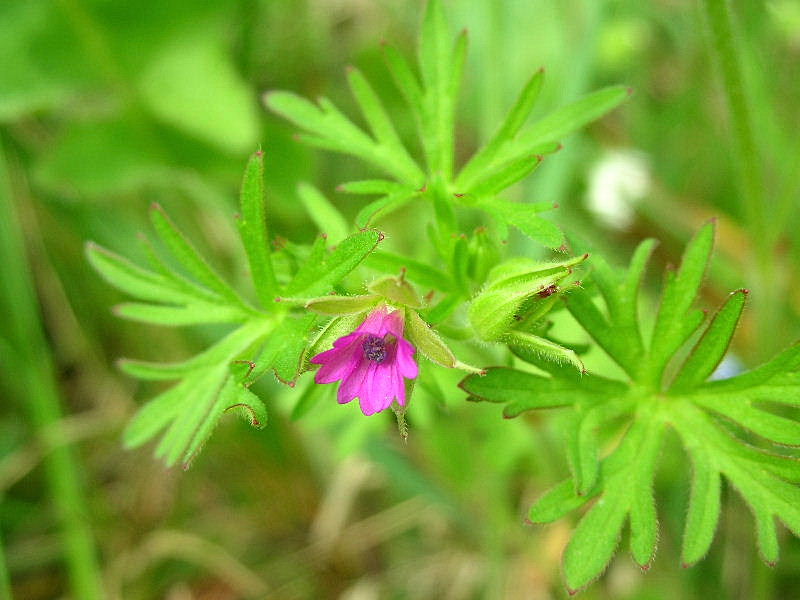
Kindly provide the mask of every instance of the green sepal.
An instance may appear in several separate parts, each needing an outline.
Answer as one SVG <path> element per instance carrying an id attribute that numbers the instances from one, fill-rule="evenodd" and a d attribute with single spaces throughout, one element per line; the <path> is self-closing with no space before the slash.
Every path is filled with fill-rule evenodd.
<path id="1" fill-rule="evenodd" d="M 367 289 L 374 294 L 381 296 L 385 298 L 392 303 L 417 309 L 421 309 L 424 305 L 416 291 L 412 286 L 401 277 L 386 276 L 378 279 L 368 284 Z"/>
<path id="2" fill-rule="evenodd" d="M 460 362 L 452 351 L 437 333 L 413 310 L 407 310 L 405 320 L 405 334 L 408 340 L 427 358 L 433 362 L 447 368 L 456 368 L 473 373 L 484 374 L 484 370 Z"/>
<path id="3" fill-rule="evenodd" d="M 366 295 L 342 296 L 330 295 L 311 299 L 305 302 L 305 308 L 320 314 L 334 316 L 349 315 L 363 313 L 376 305 L 380 301 L 380 296 L 373 294 Z"/>

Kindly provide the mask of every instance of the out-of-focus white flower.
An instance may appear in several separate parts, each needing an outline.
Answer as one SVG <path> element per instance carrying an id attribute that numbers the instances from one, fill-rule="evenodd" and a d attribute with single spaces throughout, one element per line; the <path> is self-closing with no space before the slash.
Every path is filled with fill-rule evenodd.
<path id="1" fill-rule="evenodd" d="M 647 195 L 651 187 L 651 179 L 648 161 L 644 154 L 635 150 L 617 150 L 608 153 L 593 166 L 590 172 L 586 203 L 589 209 L 604 225 L 616 229 L 627 229 L 634 219 L 634 206 Z"/>

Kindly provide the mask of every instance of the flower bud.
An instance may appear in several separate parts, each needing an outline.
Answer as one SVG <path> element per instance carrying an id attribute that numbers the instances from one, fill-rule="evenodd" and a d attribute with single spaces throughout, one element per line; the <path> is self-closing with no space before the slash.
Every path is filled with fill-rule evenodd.
<path id="1" fill-rule="evenodd" d="M 589 254 L 559 262 L 549 263 L 538 263 L 525 259 L 514 259 L 497 266 L 491 271 L 486 285 L 473 299 L 468 312 L 469 319 L 478 336 L 485 341 L 499 341 L 510 331 L 518 327 L 521 321 L 528 323 L 542 319 L 552 307 L 559 292 L 558 283 L 570 275 L 574 266 L 579 264 L 587 258 Z"/>

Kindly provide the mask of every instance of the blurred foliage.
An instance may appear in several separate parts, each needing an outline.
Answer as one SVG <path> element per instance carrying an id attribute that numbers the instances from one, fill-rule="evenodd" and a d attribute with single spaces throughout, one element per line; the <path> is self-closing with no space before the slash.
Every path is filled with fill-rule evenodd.
<path id="1" fill-rule="evenodd" d="M 410 439 L 404 446 L 389 414 L 364 420 L 355 406 L 337 407 L 329 391 L 301 379 L 293 390 L 265 380 L 256 389 L 271 411 L 270 425 L 259 432 L 231 418 L 223 419 L 213 444 L 187 473 L 165 469 L 145 451 L 123 451 L 120 433 L 141 400 L 164 389 L 158 383 L 135 383 L 115 370 L 112 359 L 123 354 L 164 361 L 189 356 L 220 334 L 212 325 L 175 331 L 115 320 L 107 307 L 122 300 L 88 266 L 81 247 L 87 238 L 128 256 L 143 258 L 136 232 L 146 229 L 147 207 L 156 200 L 203 246 L 229 282 L 242 283 L 246 261 L 232 219 L 246 157 L 259 146 L 265 151 L 271 228 L 298 242 L 310 242 L 317 230 L 297 192 L 298 181 L 311 181 L 352 220 L 363 204 L 333 191 L 336 184 L 365 177 L 353 159 L 315 152 L 292 139 L 293 128 L 265 111 L 260 98 L 267 89 L 287 89 L 305 97 L 328 96 L 347 114 L 358 114 L 347 88 L 345 67 L 352 62 L 368 76 L 406 141 L 412 142 L 414 123 L 381 64 L 381 39 L 411 53 L 421 10 L 417 0 L 169 0 L 136 4 L 106 0 L 7 1 L 0 4 L 0 138 L 3 150 L 3 202 L 13 207 L 3 224 L 25 248 L 27 261 L 13 261 L 11 246 L 3 244 L 0 343 L 3 403 L 0 416 L 0 536 L 15 598 L 89 597 L 93 584 L 74 577 L 76 531 L 90 531 L 107 598 L 564 598 L 559 562 L 571 525 L 522 526 L 531 501 L 568 473 L 558 447 L 560 421 L 532 416 L 504 422 L 497 406 L 465 403 L 454 373 L 429 365 L 409 409 Z M 625 106 L 566 142 L 513 196 L 558 203 L 554 218 L 618 265 L 645 236 L 661 239 L 654 261 L 676 264 L 685 241 L 711 216 L 719 216 L 718 253 L 702 292 L 706 305 L 719 304 L 729 289 L 751 287 L 753 304 L 744 314 L 733 352 L 741 364 L 753 365 L 798 337 L 800 296 L 794 286 L 800 257 L 797 167 L 800 90 L 794 68 L 800 58 L 800 18 L 793 0 L 734 2 L 734 37 L 739 41 L 761 170 L 768 239 L 755 238 L 738 180 L 729 111 L 699 4 L 690 0 L 567 0 L 447 1 L 450 22 L 468 28 L 471 45 L 457 121 L 457 161 L 463 162 L 492 132 L 531 72 L 544 65 L 548 79 L 536 117 L 604 85 L 623 82 L 635 91 Z M 583 594 L 588 598 L 789 598 L 800 585 L 800 542 L 782 532 L 783 559 L 771 570 L 758 561 L 747 507 L 732 494 L 720 517 L 721 532 L 706 559 L 688 571 L 680 567 L 680 541 L 667 534 L 681 530 L 689 490 L 682 459 L 662 461 L 654 485 L 664 526 L 658 547 L 660 558 L 646 575 L 624 554 L 614 559 L 604 580 Z M 640 193 L 606 195 L 632 214 L 610 227 L 589 207 L 598 172 L 610 176 L 611 187 L 636 176 L 646 182 Z M 65 514 L 46 467 L 66 447 L 79 474 L 79 512 Z M 384 221 L 387 249 L 414 254 L 422 212 L 406 209 Z M 66 415 L 45 426 L 30 415 L 45 388 Z M 20 296 L 18 282 L 33 275 L 39 304 Z M 508 241 L 513 251 L 536 257 L 538 250 L 520 235 Z M 643 159 L 609 172 L 609 158 L 633 153 Z M 681 457 L 677 436 L 666 436 L 664 457 Z M 586 366 L 610 371 L 603 356 L 592 350 Z M 568 341 L 578 333 L 564 317 L 555 325 Z M 756 250 L 768 242 L 767 264 Z M 84 560 L 85 579 L 96 570 Z"/>

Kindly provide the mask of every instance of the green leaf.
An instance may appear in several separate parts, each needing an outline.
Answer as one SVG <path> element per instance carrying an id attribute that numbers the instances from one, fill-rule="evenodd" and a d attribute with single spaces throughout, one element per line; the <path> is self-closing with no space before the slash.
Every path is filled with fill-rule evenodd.
<path id="1" fill-rule="evenodd" d="M 312 145 L 329 150 L 355 156 L 367 163 L 375 166 L 401 181 L 415 185 L 419 182 L 415 180 L 408 181 L 407 167 L 397 160 L 395 152 L 377 143 L 346 117 L 327 99 L 321 97 L 316 105 L 290 92 L 274 91 L 265 95 L 264 99 L 268 108 L 287 119 L 311 134 L 302 136 L 301 139 Z"/>
<path id="2" fill-rule="evenodd" d="M 764 385 L 782 375 L 800 368 L 800 344 L 795 344 L 790 347 L 768 362 L 752 370 L 740 374 L 728 379 L 709 382 L 699 387 L 698 391 L 714 393 L 723 393 L 744 390 Z M 800 381 L 790 381 L 789 386 L 795 388 L 800 385 Z"/>
<path id="3" fill-rule="evenodd" d="M 681 556 L 681 561 L 684 566 L 692 565 L 702 558 L 707 553 L 713 539 L 719 519 L 721 483 L 718 471 L 713 467 L 708 451 L 701 446 L 691 447 L 689 452 L 692 462 L 692 474 L 691 493 L 684 532 Z"/>
<path id="4" fill-rule="evenodd" d="M 220 277 L 197 252 L 184 236 L 170 220 L 158 204 L 154 204 L 150 212 L 151 220 L 156 231 L 160 238 L 167 246 L 175 257 L 186 270 L 201 283 L 230 302 L 243 307 L 247 306 L 235 290 Z"/>
<path id="5" fill-rule="evenodd" d="M 263 429 L 266 425 L 268 421 L 268 413 L 264 403 L 244 385 L 237 383 L 231 378 L 228 380 L 232 383 L 230 392 L 225 397 L 223 404 L 227 404 L 224 410 L 227 411 L 234 409 L 238 409 L 240 413 L 249 423 L 253 427 L 259 429 Z"/>
<path id="6" fill-rule="evenodd" d="M 722 415 L 757 434 L 778 444 L 792 446 L 800 446 L 800 423 L 795 420 L 777 416 L 762 410 L 752 407 L 749 402 L 736 402 L 726 395 L 722 396 L 704 394 L 692 396 L 694 402 L 698 405 Z"/>
<path id="7" fill-rule="evenodd" d="M 577 321 L 591 336 L 598 345 L 634 379 L 638 374 L 641 356 L 635 354 L 635 347 L 631 346 L 628 340 L 616 335 L 612 325 L 594 304 L 588 291 L 582 288 L 577 288 L 564 298 L 568 310 Z"/>
<path id="8" fill-rule="evenodd" d="M 540 68 L 531 78 L 523 89 L 504 121 L 489 143 L 471 158 L 458 175 L 454 185 L 459 189 L 467 189 L 469 184 L 478 174 L 486 171 L 493 162 L 503 144 L 514 138 L 529 116 L 540 94 L 544 78 L 544 70 Z"/>
<path id="9" fill-rule="evenodd" d="M 481 207 L 492 215 L 501 219 L 507 223 L 514 226 L 531 239 L 550 248 L 557 248 L 563 245 L 565 240 L 562 232 L 556 225 L 538 216 L 543 211 L 552 210 L 553 206 L 551 203 L 515 203 L 498 200 L 482 203 Z"/>
<path id="10" fill-rule="evenodd" d="M 564 552 L 563 560 L 565 576 L 568 588 L 572 591 L 582 588 L 600 575 L 606 567 L 617 547 L 627 512 L 627 504 L 624 498 L 616 495 L 604 494 L 582 518 L 574 532 Z"/>
<path id="11" fill-rule="evenodd" d="M 379 99 L 360 71 L 351 67 L 348 71 L 348 80 L 352 92 L 377 141 L 391 151 L 394 159 L 405 174 L 402 180 L 410 182 L 424 182 L 425 175 L 409 155 L 402 143 L 393 125 Z"/>
<path id="12" fill-rule="evenodd" d="M 126 303 L 116 306 L 114 311 L 118 316 L 132 320 L 160 325 L 174 326 L 193 325 L 207 323 L 240 323 L 248 319 L 250 315 L 238 307 L 196 302 L 185 306 L 177 306 L 136 303 Z"/>
<path id="13" fill-rule="evenodd" d="M 664 367 L 675 351 L 684 343 L 694 330 L 693 325 L 700 323 L 690 318 L 690 310 L 698 294 L 712 252 L 714 237 L 714 223 L 710 222 L 704 226 L 687 246 L 677 273 L 669 277 L 665 286 L 652 336 L 647 372 L 648 381 L 659 385 Z"/>
<path id="14" fill-rule="evenodd" d="M 357 226 L 361 228 L 368 227 L 390 214 L 401 208 L 413 200 L 419 195 L 419 191 L 413 191 L 405 190 L 400 192 L 394 193 L 372 201 L 361 209 L 356 216 L 355 221 Z"/>
<path id="15" fill-rule="evenodd" d="M 256 366 L 248 378 L 249 383 L 254 381 L 269 370 L 273 371 L 278 380 L 293 387 L 294 383 L 304 367 L 303 360 L 305 351 L 309 341 L 310 334 L 317 317 L 313 314 L 307 314 L 299 318 L 287 316 L 269 335 L 263 347 L 254 362 Z"/>
<path id="16" fill-rule="evenodd" d="M 574 102 L 556 110 L 524 130 L 512 141 L 506 143 L 498 154 L 497 161 L 503 161 L 512 160 L 520 156 L 532 154 L 536 148 L 548 143 L 557 142 L 617 107 L 621 103 L 629 96 L 629 90 L 622 86 L 612 86 L 594 92 Z"/>
<path id="17" fill-rule="evenodd" d="M 270 241 L 267 227 L 264 182 L 264 164 L 263 153 L 259 151 L 252 155 L 246 167 L 240 194 L 240 207 L 241 213 L 237 225 L 247 256 L 251 274 L 258 298 L 262 306 L 268 310 L 272 308 L 278 292 L 278 285 L 275 277 L 270 248 Z"/>
<path id="18" fill-rule="evenodd" d="M 401 192 L 411 192 L 412 188 L 407 185 L 387 180 L 377 179 L 365 180 L 346 182 L 336 187 L 338 191 L 354 194 L 367 195 L 389 195 Z"/>
<path id="19" fill-rule="evenodd" d="M 470 186 L 464 189 L 464 193 L 475 198 L 491 197 L 531 174 L 543 161 L 543 155 L 528 155 L 485 170 Z M 553 208 L 551 203 L 548 208 Z"/>
<path id="20" fill-rule="evenodd" d="M 87 259 L 106 281 L 122 291 L 140 299 L 156 302 L 166 302 L 180 304 L 195 301 L 197 297 L 180 288 L 172 281 L 163 276 L 144 269 L 121 257 L 89 241 L 86 245 Z"/>
<path id="21" fill-rule="evenodd" d="M 476 399 L 492 402 L 507 402 L 519 407 L 518 413 L 527 410 L 562 407 L 572 405 L 578 398 L 570 393 L 573 387 L 542 376 L 505 367 L 493 367 L 486 370 L 486 375 L 471 375 L 465 378 L 459 385 L 463 390 Z"/>
<path id="22" fill-rule="evenodd" d="M 743 309 L 748 291 L 744 290 L 737 290 L 730 295 L 728 299 L 714 317 L 682 366 L 671 387 L 675 390 L 687 389 L 703 383 L 714 371 L 723 358 L 728 349 Z"/>
<path id="23" fill-rule="evenodd" d="M 447 23 L 440 0 L 430 0 L 427 5 L 420 36 L 419 64 L 424 87 L 423 104 L 423 142 L 430 171 L 448 180 L 452 171 L 453 151 L 454 109 L 455 102 L 453 81 L 460 78 L 460 63 L 463 64 L 463 58 L 454 59 L 453 49 Z M 459 42 L 459 48 L 463 48 L 463 42 Z M 463 50 L 459 49 L 459 54 L 463 54 Z"/>
<path id="24" fill-rule="evenodd" d="M 336 244 L 347 236 L 350 229 L 345 219 L 336 207 L 315 187 L 306 183 L 300 183 L 297 188 L 298 194 L 305 209 L 319 230 L 327 235 L 330 242 Z"/>
<path id="25" fill-rule="evenodd" d="M 132 448 L 140 446 L 155 436 L 172 422 L 185 407 L 194 382 L 187 379 L 155 397 L 142 406 L 126 427 L 123 438 L 126 446 Z M 136 374 L 135 370 L 132 374 Z"/>
<path id="26" fill-rule="evenodd" d="M 566 363 L 571 365 L 581 373 L 585 372 L 585 368 L 581 360 L 575 352 L 556 343 L 536 335 L 520 331 L 511 331 L 504 335 L 504 342 L 517 347 L 524 347 L 530 351 L 538 352 L 545 359 L 558 363 Z"/>
<path id="27" fill-rule="evenodd" d="M 227 365 L 263 337 L 269 334 L 275 324 L 273 320 L 257 320 L 253 319 L 242 325 L 202 352 L 184 361 L 172 363 L 154 363 L 124 359 L 119 362 L 119 366 L 126 372 L 135 376 L 150 380 L 161 380 L 180 379 L 191 375 L 194 370 L 206 370 L 222 364 Z"/>
<path id="28" fill-rule="evenodd" d="M 192 382 L 191 388 L 186 394 L 182 403 L 183 410 L 175 416 L 156 448 L 155 456 L 163 460 L 167 466 L 172 466 L 187 452 L 198 433 L 202 435 L 215 425 L 221 415 L 219 404 L 219 396 L 227 376 L 227 366 L 218 366 L 206 370 L 193 372 L 187 379 Z"/>
<path id="29" fill-rule="evenodd" d="M 288 297 L 305 297 L 318 296 L 327 292 L 358 265 L 364 258 L 376 248 L 379 242 L 383 240 L 383 233 L 371 229 L 358 232 L 346 238 L 330 253 L 324 253 L 320 258 L 314 257 L 307 262 L 302 272 L 297 274 L 284 290 L 284 295 Z"/>
<path id="30" fill-rule="evenodd" d="M 390 45 L 383 43 L 383 53 L 388 68 L 397 87 L 403 96 L 406 102 L 411 109 L 419 125 L 422 117 L 420 111 L 423 95 L 421 86 L 417 77 L 413 72 L 408 62 L 405 58 L 397 49 Z"/>

